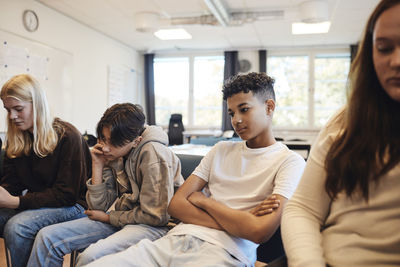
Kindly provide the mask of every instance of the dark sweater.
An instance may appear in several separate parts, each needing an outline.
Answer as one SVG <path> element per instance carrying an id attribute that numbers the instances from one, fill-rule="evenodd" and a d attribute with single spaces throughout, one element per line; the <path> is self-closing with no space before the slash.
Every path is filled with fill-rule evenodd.
<path id="1" fill-rule="evenodd" d="M 40 158 L 32 150 L 29 156 L 23 156 L 11 159 L 5 155 L 4 162 L 4 174 L 0 182 L 0 186 L 2 186 L 11 194 L 15 196 L 20 196 L 20 204 L 19 209 L 36 209 L 44 207 L 55 207 L 72 206 L 78 203 L 84 207 L 87 207 L 85 198 L 86 190 L 86 181 L 91 175 L 91 158 L 89 149 L 81 134 L 74 126 L 66 122 L 58 120 L 65 129 L 63 136 L 59 136 L 59 140 L 55 150 L 44 158 Z M 23 196 L 20 195 L 25 188 L 29 191 Z"/>

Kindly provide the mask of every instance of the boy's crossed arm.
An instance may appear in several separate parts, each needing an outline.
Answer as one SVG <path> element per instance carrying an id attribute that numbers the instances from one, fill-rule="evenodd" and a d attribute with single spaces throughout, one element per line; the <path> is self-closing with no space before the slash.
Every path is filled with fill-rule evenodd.
<path id="1" fill-rule="evenodd" d="M 287 200 L 284 196 L 275 195 L 275 200 L 273 197 L 267 199 L 251 210 L 250 212 L 237 210 L 230 208 L 225 205 L 205 196 L 199 191 L 207 184 L 204 180 L 192 174 L 178 191 L 175 195 L 170 204 L 169 209 L 170 214 L 175 217 L 186 223 L 191 223 L 225 231 L 232 235 L 250 240 L 256 243 L 262 243 L 268 240 L 273 234 L 279 226 L 283 207 Z"/>
<path id="2" fill-rule="evenodd" d="M 195 192 L 189 196 L 189 201 L 196 206 L 204 210 L 220 224 L 223 229 L 232 235 L 250 240 L 256 243 L 262 243 L 268 240 L 274 233 L 279 226 L 282 212 L 282 207 L 278 207 L 274 212 L 261 216 L 256 216 L 253 214 L 246 211 L 235 210 L 213 199 L 207 197 L 200 192 Z M 276 195 L 278 200 L 285 205 L 287 199 L 279 195 Z"/>
<path id="3" fill-rule="evenodd" d="M 220 230 L 224 230 L 215 219 L 202 209 L 194 205 L 188 201 L 189 196 L 194 192 L 201 191 L 207 183 L 207 182 L 197 176 L 192 174 L 189 177 L 178 190 L 173 197 L 170 203 L 168 208 L 168 212 L 171 216 L 176 218 L 185 223 L 189 223 L 203 226 Z"/>

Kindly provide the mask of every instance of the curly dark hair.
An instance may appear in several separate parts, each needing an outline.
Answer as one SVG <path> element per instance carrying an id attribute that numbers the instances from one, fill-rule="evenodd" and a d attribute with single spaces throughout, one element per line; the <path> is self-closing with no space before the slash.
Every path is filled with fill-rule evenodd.
<path id="1" fill-rule="evenodd" d="M 99 139 L 104 140 L 103 129 L 106 127 L 110 127 L 110 132 L 111 134 L 110 139 L 110 143 L 114 146 L 120 147 L 132 141 L 137 137 L 142 134 L 144 130 L 145 116 L 143 112 L 143 108 L 139 105 L 130 103 L 125 103 L 121 104 L 116 104 L 107 109 L 104 113 L 97 126 L 97 135 Z"/>
<path id="2" fill-rule="evenodd" d="M 223 99 L 226 100 L 230 97 L 238 93 L 242 92 L 247 93 L 252 91 L 255 96 L 262 97 L 263 100 L 272 99 L 275 101 L 275 93 L 273 87 L 275 80 L 264 73 L 251 72 L 247 74 L 239 74 L 232 77 L 226 80 L 224 84 L 222 92 L 223 92 Z"/>

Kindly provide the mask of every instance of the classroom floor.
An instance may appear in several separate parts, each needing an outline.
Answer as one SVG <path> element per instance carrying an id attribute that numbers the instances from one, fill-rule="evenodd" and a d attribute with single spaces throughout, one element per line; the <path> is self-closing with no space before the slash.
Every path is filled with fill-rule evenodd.
<path id="1" fill-rule="evenodd" d="M 6 267 L 7 265 L 6 257 L 5 254 L 4 243 L 4 239 L 0 238 L 0 266 L 2 267 Z M 70 256 L 69 254 L 65 256 L 64 259 L 63 267 L 69 267 L 70 265 Z"/>

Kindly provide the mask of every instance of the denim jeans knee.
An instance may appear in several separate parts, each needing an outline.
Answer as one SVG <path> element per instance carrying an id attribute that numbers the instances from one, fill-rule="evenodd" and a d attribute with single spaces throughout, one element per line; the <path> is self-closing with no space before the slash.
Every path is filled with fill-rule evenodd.
<path id="1" fill-rule="evenodd" d="M 29 267 L 52 266 L 61 266 L 63 262 L 63 256 L 70 253 L 75 250 L 80 251 L 100 239 L 105 238 L 119 230 L 118 228 L 106 223 L 92 220 L 87 217 L 52 225 L 45 227 L 39 231 L 35 240 L 29 259 L 27 266 Z"/>
<path id="2" fill-rule="evenodd" d="M 56 208 L 44 208 L 32 210 L 26 210 L 18 213 L 10 218 L 7 222 L 4 228 L 4 235 L 5 243 L 10 252 L 11 258 L 12 266 L 26 266 L 31 250 L 34 241 L 37 233 L 40 229 L 48 225 L 54 224 L 65 221 L 79 218 L 84 216 L 84 208 L 78 204 L 73 205 L 75 206 Z"/>

